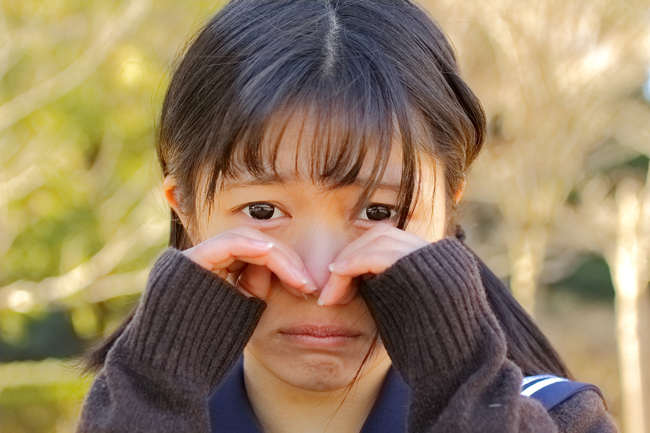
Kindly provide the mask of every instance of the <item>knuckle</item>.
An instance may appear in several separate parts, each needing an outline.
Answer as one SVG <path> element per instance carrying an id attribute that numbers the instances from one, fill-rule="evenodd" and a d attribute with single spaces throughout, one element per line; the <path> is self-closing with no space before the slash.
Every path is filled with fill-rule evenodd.
<path id="1" fill-rule="evenodd" d="M 348 266 L 345 267 L 355 267 L 355 268 L 363 264 L 367 259 L 372 257 L 373 253 L 371 252 L 370 254 L 358 255 L 354 255 L 348 258 L 349 262 Z"/>
<path id="2" fill-rule="evenodd" d="M 379 243 L 394 243 L 394 238 L 388 234 L 384 232 L 383 233 L 376 237 L 374 241 L 374 242 Z"/>
<path id="3" fill-rule="evenodd" d="M 384 261 L 388 253 L 384 250 L 374 250 L 368 254 L 368 258 L 373 262 Z"/>

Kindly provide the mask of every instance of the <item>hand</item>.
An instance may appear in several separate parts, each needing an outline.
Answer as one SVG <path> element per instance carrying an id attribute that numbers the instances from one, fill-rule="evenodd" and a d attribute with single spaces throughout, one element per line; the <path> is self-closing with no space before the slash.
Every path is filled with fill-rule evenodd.
<path id="1" fill-rule="evenodd" d="M 330 279 L 323 289 L 318 300 L 318 305 L 327 305 L 344 304 L 350 301 L 356 293 L 356 285 L 353 280 L 359 276 L 366 277 L 382 273 L 401 258 L 429 244 L 430 243 L 411 233 L 406 232 L 386 223 L 379 223 L 352 242 L 338 254 L 334 262 L 330 264 Z"/>
<path id="2" fill-rule="evenodd" d="M 301 259 L 292 249 L 283 244 L 278 240 L 269 236 L 254 228 L 243 226 L 222 233 L 202 242 L 197 245 L 182 252 L 187 257 L 204 268 L 213 272 L 226 280 L 229 274 L 235 274 L 235 286 L 240 292 L 249 297 L 254 296 L 264 300 L 267 296 L 271 287 L 272 274 L 276 275 L 285 289 L 297 296 L 304 296 L 317 290 L 313 280 L 305 269 Z"/>

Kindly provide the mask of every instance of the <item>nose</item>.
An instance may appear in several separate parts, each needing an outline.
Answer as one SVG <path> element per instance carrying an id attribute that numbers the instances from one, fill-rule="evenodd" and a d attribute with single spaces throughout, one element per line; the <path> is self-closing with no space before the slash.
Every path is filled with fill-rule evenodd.
<path id="1" fill-rule="evenodd" d="M 328 268 L 329 264 L 333 262 L 338 255 L 351 241 L 348 234 L 344 228 L 321 223 L 303 231 L 296 237 L 295 250 L 300 256 L 307 271 L 313 278 L 318 290 L 322 290 L 329 279 L 330 273 Z"/>

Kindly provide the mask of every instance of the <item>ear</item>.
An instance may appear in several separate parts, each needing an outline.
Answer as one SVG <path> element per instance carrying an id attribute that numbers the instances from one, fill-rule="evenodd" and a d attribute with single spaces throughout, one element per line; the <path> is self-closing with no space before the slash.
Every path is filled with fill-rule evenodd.
<path id="1" fill-rule="evenodd" d="M 195 238 L 190 229 L 188 230 L 189 224 L 185 216 L 181 211 L 179 202 L 182 198 L 174 176 L 167 175 L 162 184 L 162 192 L 165 199 L 180 220 L 180 222 L 184 229 L 188 237 L 191 246 L 196 244 Z"/>
<path id="2" fill-rule="evenodd" d="M 467 183 L 467 179 L 463 179 L 463 180 L 459 188 L 456 192 L 454 198 L 455 204 L 458 204 L 462 198 L 466 190 Z"/>
<path id="3" fill-rule="evenodd" d="M 177 199 L 177 194 L 176 181 L 174 177 L 169 175 L 165 177 L 162 186 L 162 191 L 164 196 L 170 207 L 174 210 L 177 215 L 180 215 L 179 211 L 179 207 Z"/>

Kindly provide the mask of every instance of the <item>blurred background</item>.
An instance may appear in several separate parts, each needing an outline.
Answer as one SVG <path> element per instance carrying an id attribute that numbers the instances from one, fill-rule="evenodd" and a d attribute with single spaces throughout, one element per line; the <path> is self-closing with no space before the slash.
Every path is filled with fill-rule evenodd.
<path id="1" fill-rule="evenodd" d="M 472 171 L 462 219 L 470 246 L 503 278 L 556 346 L 578 380 L 594 383 L 603 390 L 611 413 L 626 433 L 650 433 L 650 296 L 648 291 L 650 247 L 650 0 L 421 0 L 455 43 L 464 75 L 485 104 L 490 126 L 489 142 Z M 1 0 L 0 17 L 0 431 L 6 433 L 71 433 L 92 377 L 79 375 L 77 357 L 113 328 L 137 302 L 152 263 L 165 248 L 168 234 L 168 212 L 159 193 L 161 177 L 152 148 L 156 119 L 174 57 L 185 42 L 223 3 L 218 1 L 136 0 Z"/>

